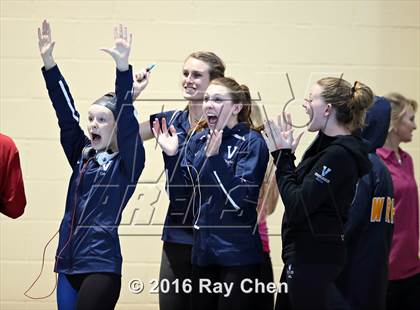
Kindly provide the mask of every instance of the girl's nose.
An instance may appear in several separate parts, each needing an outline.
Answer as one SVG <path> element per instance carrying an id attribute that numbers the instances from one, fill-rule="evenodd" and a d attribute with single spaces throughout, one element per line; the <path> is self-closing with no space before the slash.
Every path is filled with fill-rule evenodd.
<path id="1" fill-rule="evenodd" d="M 186 76 L 186 81 L 189 83 L 193 81 L 193 79 L 192 74 L 188 74 L 187 78 Z"/>

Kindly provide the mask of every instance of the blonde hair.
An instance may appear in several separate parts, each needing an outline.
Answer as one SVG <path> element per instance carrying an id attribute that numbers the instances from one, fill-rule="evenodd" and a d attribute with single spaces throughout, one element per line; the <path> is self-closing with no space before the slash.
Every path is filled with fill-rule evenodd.
<path id="1" fill-rule="evenodd" d="M 254 103 L 251 107 L 251 113 L 250 117 L 252 121 L 254 127 L 258 128 L 261 130 L 265 129 L 264 128 L 264 118 L 260 107 L 258 104 Z"/>
<path id="2" fill-rule="evenodd" d="M 259 215 L 259 219 L 267 215 L 271 215 L 275 211 L 279 197 L 279 192 L 276 179 L 275 170 L 274 160 L 270 157 L 267 167 L 263 182 L 260 188 L 260 193 L 259 193 L 257 209 L 258 213 L 264 212 L 265 214 Z"/>
<path id="3" fill-rule="evenodd" d="M 334 108 L 336 113 L 336 118 L 339 123 L 343 125 L 351 132 L 363 127 L 367 109 L 371 106 L 374 96 L 372 90 L 367 86 L 360 82 L 356 81 L 353 86 L 348 82 L 341 78 L 327 77 L 320 80 L 316 83 L 323 88 L 321 95 L 327 104 L 331 104 Z"/>
<path id="4" fill-rule="evenodd" d="M 418 105 L 415 100 L 412 100 L 405 97 L 401 94 L 396 92 L 392 92 L 384 97 L 390 102 L 391 106 L 391 121 L 389 131 L 391 131 L 398 123 L 403 117 L 405 114 L 408 106 L 411 106 L 416 113 Z"/>

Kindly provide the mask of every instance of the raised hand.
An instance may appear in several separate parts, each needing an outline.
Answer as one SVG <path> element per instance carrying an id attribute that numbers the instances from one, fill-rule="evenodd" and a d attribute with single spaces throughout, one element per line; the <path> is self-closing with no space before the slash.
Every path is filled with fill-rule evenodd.
<path id="1" fill-rule="evenodd" d="M 54 48 L 55 43 L 51 38 L 51 28 L 49 22 L 45 19 L 42 24 L 42 29 L 38 28 L 38 40 L 39 49 L 42 59 L 44 63 L 45 70 L 48 70 L 55 66 L 56 64 L 53 57 L 52 53 Z"/>
<path id="2" fill-rule="evenodd" d="M 208 135 L 207 136 L 207 140 L 205 148 L 205 153 L 206 157 L 210 157 L 218 154 L 222 140 L 223 134 L 223 130 L 220 130 L 220 131 L 216 129 Z"/>
<path id="3" fill-rule="evenodd" d="M 169 156 L 172 156 L 178 153 L 178 138 L 176 132 L 176 130 L 173 125 L 171 125 L 168 132 L 167 124 L 165 118 L 162 118 L 162 129 L 160 126 L 159 120 L 157 119 L 154 120 L 152 130 L 155 137 L 163 152 Z"/>
<path id="4" fill-rule="evenodd" d="M 114 27 L 114 47 L 110 48 L 101 48 L 101 50 L 111 55 L 115 61 L 117 67 L 119 71 L 124 71 L 128 70 L 129 66 L 128 60 L 132 42 L 132 34 L 127 32 L 127 27 L 123 27 L 121 24 L 117 27 Z"/>
<path id="5" fill-rule="evenodd" d="M 146 87 L 147 86 L 149 81 L 150 72 L 145 69 L 137 73 L 133 74 L 133 93 L 132 95 L 134 101 Z"/>
<path id="6" fill-rule="evenodd" d="M 303 132 L 300 133 L 296 139 L 294 139 L 293 134 L 291 115 L 288 112 L 283 119 L 281 115 L 278 116 L 278 123 L 276 124 L 271 120 L 264 122 L 264 131 L 263 136 L 269 148 L 270 152 L 281 149 L 291 149 L 292 153 L 294 153 L 298 145 L 303 134 Z"/>
<path id="7" fill-rule="evenodd" d="M 291 142 L 292 140 L 291 147 L 292 153 L 295 153 L 296 150 L 302 136 L 303 136 L 304 132 L 305 131 L 300 132 L 296 139 L 293 137 L 294 131 L 292 128 L 292 122 L 291 115 L 290 113 L 286 113 L 285 117 L 286 119 L 284 123 L 285 132 L 289 134 L 290 136 Z"/>

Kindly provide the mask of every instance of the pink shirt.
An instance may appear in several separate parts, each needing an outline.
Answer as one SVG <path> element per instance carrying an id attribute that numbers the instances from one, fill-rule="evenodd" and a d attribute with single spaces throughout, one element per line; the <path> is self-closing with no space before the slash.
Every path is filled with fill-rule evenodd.
<path id="1" fill-rule="evenodd" d="M 268 234 L 268 230 L 266 218 L 266 215 L 260 215 L 261 217 L 259 220 L 258 226 L 261 242 L 262 242 L 263 250 L 266 253 L 270 253 L 269 240 Z"/>
<path id="2" fill-rule="evenodd" d="M 400 149 L 401 163 L 399 163 L 395 154 L 392 150 L 384 147 L 377 150 L 377 154 L 384 162 L 391 174 L 394 188 L 395 206 L 394 229 L 390 254 L 389 259 L 389 279 L 392 280 L 404 279 L 412 276 L 420 272 L 419 243 L 419 209 L 418 190 L 414 176 L 414 172 L 412 159 L 409 154 Z"/>

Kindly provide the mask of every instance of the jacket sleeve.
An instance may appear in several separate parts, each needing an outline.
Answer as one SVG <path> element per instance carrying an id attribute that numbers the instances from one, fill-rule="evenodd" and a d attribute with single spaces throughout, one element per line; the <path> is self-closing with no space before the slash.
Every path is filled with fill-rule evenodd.
<path id="1" fill-rule="evenodd" d="M 76 109 L 68 86 L 57 65 L 47 71 L 43 66 L 42 70 L 49 96 L 51 100 L 57 116 L 60 129 L 60 140 L 68 161 L 72 168 L 73 168 L 80 156 L 83 149 L 90 141 L 84 134 L 79 124 L 80 116 Z"/>
<path id="2" fill-rule="evenodd" d="M 16 148 L 13 143 L 14 147 L 6 160 L 8 162 L 4 163 L 4 171 L 1 171 L 2 175 L 0 184 L 5 185 L 0 187 L 0 212 L 11 218 L 17 218 L 24 213 L 24 209 L 26 205 L 26 198 L 25 194 L 22 174 L 20 165 L 19 154 Z"/>
<path id="3" fill-rule="evenodd" d="M 196 175 L 191 162 L 192 147 L 193 143 L 188 143 L 177 155 L 169 156 L 164 153 L 163 154 L 165 166 L 166 178 L 166 190 L 170 201 L 175 207 L 183 208 L 193 196 L 194 190 L 192 178 L 192 174 Z"/>
<path id="4" fill-rule="evenodd" d="M 157 117 L 158 121 L 159 120 L 161 126 L 162 117 L 163 118 L 165 118 L 167 123 L 168 128 L 172 123 L 173 118 L 177 112 L 176 110 L 171 110 L 173 111 L 166 111 L 150 115 L 149 119 L 150 127 L 151 128 L 153 127 L 153 123 Z"/>
<path id="5" fill-rule="evenodd" d="M 129 70 L 122 72 L 116 69 L 116 76 L 115 91 L 117 99 L 117 140 L 119 152 L 122 160 L 122 168 L 129 177 L 131 183 L 137 183 L 138 180 L 145 165 L 145 152 L 139 131 L 139 125 L 134 113 L 134 108 L 132 102 L 132 92 L 131 94 L 133 80 L 132 75 L 132 68 L 130 65 Z"/>
<path id="6" fill-rule="evenodd" d="M 306 220 L 308 216 L 317 210 L 319 206 L 327 202 L 334 204 L 334 193 L 338 192 L 342 184 L 346 182 L 346 177 L 352 174 L 355 167 L 352 166 L 353 159 L 349 153 L 342 147 L 338 146 L 332 146 L 324 154 L 320 156 L 310 171 L 306 174 L 301 183 L 297 182 L 296 175 L 293 163 L 291 150 L 287 149 L 273 152 L 273 156 L 275 160 L 277 168 L 276 172 L 277 182 L 284 206 L 287 219 L 292 223 L 299 223 Z M 345 166 L 341 163 L 347 163 Z"/>
<path id="7" fill-rule="evenodd" d="M 360 232 L 363 228 L 363 224 L 365 224 L 369 221 L 372 202 L 374 190 L 374 184 L 372 184 L 373 175 L 373 170 L 370 173 L 364 176 L 359 180 L 356 191 L 355 197 L 349 212 L 347 221 L 345 225 L 345 238 L 346 242 L 351 243 L 353 239 L 361 236 Z"/>
<path id="8" fill-rule="evenodd" d="M 231 205 L 238 210 L 247 204 L 256 208 L 258 201 L 259 192 L 262 184 L 267 167 L 269 157 L 269 153 L 265 141 L 261 138 L 251 138 L 247 144 L 244 144 L 245 148 L 239 151 L 235 170 L 227 166 L 222 154 L 219 154 L 209 157 L 202 167 L 200 174 L 201 183 L 210 186 L 214 186 L 222 191 Z"/>

